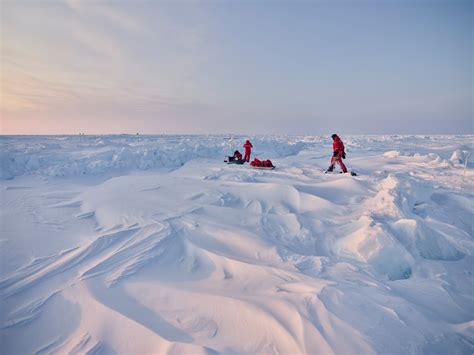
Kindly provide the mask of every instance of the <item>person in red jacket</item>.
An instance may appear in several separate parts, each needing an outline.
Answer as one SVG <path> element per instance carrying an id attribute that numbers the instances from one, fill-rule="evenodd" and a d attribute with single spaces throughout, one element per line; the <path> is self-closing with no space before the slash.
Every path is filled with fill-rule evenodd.
<path id="1" fill-rule="evenodd" d="M 333 155 L 331 158 L 330 165 L 326 172 L 332 172 L 334 169 L 336 163 L 338 163 L 344 173 L 347 173 L 347 169 L 345 165 L 341 159 L 345 159 L 345 148 L 343 143 L 339 136 L 337 134 L 333 134 L 332 136 L 333 142 Z"/>
<path id="2" fill-rule="evenodd" d="M 244 161 L 248 162 L 250 161 L 251 149 L 253 147 L 249 139 L 248 141 L 248 138 L 243 146 L 245 150 L 244 159 Z"/>
<path id="3" fill-rule="evenodd" d="M 233 156 L 234 160 L 240 160 L 238 161 L 242 160 L 242 154 L 237 150 L 235 151 Z"/>

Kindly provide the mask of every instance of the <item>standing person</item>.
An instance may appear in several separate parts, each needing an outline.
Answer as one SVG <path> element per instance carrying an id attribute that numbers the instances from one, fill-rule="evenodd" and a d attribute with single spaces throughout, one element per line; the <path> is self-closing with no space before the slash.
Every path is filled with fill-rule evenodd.
<path id="1" fill-rule="evenodd" d="M 331 158 L 330 165 L 326 172 L 332 172 L 334 169 L 336 163 L 338 163 L 344 173 L 347 173 L 347 169 L 345 165 L 341 159 L 345 159 L 345 148 L 343 143 L 339 136 L 336 133 L 331 136 L 333 140 L 333 155 Z"/>
<path id="2" fill-rule="evenodd" d="M 244 159 L 244 161 L 249 162 L 250 160 L 251 150 L 253 146 L 248 138 L 243 146 L 245 150 Z"/>

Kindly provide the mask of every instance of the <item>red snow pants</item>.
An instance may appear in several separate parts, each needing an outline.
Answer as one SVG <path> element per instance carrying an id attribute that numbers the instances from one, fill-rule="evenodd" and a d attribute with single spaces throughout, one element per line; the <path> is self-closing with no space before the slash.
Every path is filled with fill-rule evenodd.
<path id="1" fill-rule="evenodd" d="M 244 161 L 249 162 L 250 160 L 251 151 L 249 150 L 245 150 Z"/>
<path id="2" fill-rule="evenodd" d="M 337 162 L 340 166 L 343 172 L 346 173 L 347 171 L 347 169 L 342 159 L 342 151 L 337 154 L 337 156 L 332 157 L 330 162 L 330 166 L 328 170 L 329 171 L 333 171 L 334 167 Z"/>

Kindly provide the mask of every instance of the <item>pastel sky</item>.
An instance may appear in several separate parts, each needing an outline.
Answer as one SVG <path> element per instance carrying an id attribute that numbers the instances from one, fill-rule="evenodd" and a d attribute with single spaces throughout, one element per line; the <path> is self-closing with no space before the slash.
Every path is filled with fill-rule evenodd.
<path id="1" fill-rule="evenodd" d="M 415 133 L 473 133 L 473 46 L 474 2 L 470 0 L 281 1 L 277 0 L 177 1 L 112 0 L 108 1 L 54 0 L 1 0 L 1 130 L 2 134 L 153 133 L 259 133 L 322 134 L 337 132 L 345 134 Z"/>

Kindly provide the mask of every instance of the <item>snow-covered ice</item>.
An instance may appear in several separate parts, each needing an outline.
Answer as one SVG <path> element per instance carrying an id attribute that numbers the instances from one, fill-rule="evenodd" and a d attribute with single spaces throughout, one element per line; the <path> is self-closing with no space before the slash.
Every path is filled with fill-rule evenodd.
<path id="1" fill-rule="evenodd" d="M 360 175 L 324 174 L 332 150 L 329 137 L 279 136 L 251 137 L 255 157 L 272 159 L 277 168 L 273 171 L 252 170 L 249 166 L 224 165 L 223 156 L 241 145 L 246 137 L 234 137 L 233 143 L 225 136 L 13 136 L 0 138 L 1 181 L 0 272 L 0 354 L 84 353 L 99 354 L 202 353 L 362 354 L 381 353 L 410 354 L 470 354 L 474 352 L 474 243 L 473 239 L 474 163 L 467 161 L 472 150 L 473 136 L 343 136 L 347 152 L 347 166 Z"/>

